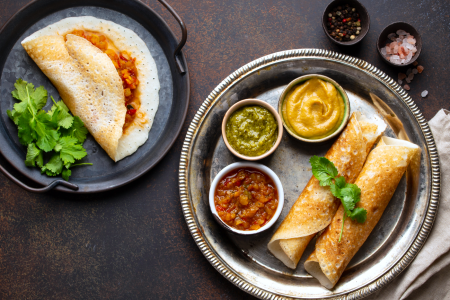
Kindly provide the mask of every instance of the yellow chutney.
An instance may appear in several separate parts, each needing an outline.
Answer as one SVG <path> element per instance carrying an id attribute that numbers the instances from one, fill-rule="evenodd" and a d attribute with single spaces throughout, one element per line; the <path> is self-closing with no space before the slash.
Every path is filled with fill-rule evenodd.
<path id="1" fill-rule="evenodd" d="M 314 78 L 306 81 L 292 88 L 287 94 L 283 102 L 282 111 L 283 119 L 290 129 L 302 137 L 310 139 L 318 139 L 326 137 L 336 131 L 342 123 L 345 115 L 345 105 L 344 100 L 339 92 L 334 85 L 321 79 Z"/>

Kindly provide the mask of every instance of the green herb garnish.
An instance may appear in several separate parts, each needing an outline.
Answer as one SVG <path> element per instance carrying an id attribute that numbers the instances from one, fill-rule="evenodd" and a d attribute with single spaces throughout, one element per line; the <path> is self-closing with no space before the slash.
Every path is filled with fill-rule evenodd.
<path id="1" fill-rule="evenodd" d="M 29 167 L 37 167 L 41 168 L 41 173 L 45 173 L 49 176 L 56 176 L 62 173 L 63 180 L 68 180 L 71 173 L 70 168 L 79 165 L 92 165 L 91 163 L 73 164 L 77 161 L 88 155 L 82 145 L 86 138 L 88 131 L 79 117 L 71 115 L 66 105 L 61 101 L 57 102 L 51 97 L 54 104 L 50 111 L 46 112 L 42 109 L 46 104 L 48 96 L 47 92 L 43 86 L 34 89 L 34 84 L 18 79 L 14 85 L 16 89 L 12 92 L 12 96 L 21 102 L 14 104 L 14 110 L 6 112 L 10 118 L 18 127 L 18 134 L 19 140 L 27 149 L 25 165 Z M 48 162 L 44 166 L 44 151 L 49 158 Z"/>
<path id="2" fill-rule="evenodd" d="M 313 156 L 310 160 L 310 163 L 312 167 L 312 172 L 315 178 L 318 179 L 321 186 L 330 186 L 330 190 L 333 195 L 341 200 L 345 212 L 343 217 L 341 230 L 339 238 L 339 243 L 341 240 L 346 217 L 350 217 L 351 219 L 361 223 L 365 222 L 367 215 L 367 211 L 364 209 L 356 206 L 360 199 L 361 190 L 356 184 L 346 183 L 345 178 L 342 176 L 337 177 L 338 173 L 337 169 L 331 161 L 324 157 Z"/>

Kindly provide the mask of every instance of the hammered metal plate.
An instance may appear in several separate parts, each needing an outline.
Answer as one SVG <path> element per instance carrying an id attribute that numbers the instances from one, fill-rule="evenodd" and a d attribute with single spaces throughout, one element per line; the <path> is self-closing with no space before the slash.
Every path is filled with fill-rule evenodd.
<path id="1" fill-rule="evenodd" d="M 287 298 L 304 299 L 330 298 L 341 299 L 360 299 L 385 285 L 407 267 L 423 245 L 434 221 L 439 199 L 439 162 L 433 137 L 427 123 L 413 101 L 397 83 L 379 70 L 362 60 L 324 50 L 303 49 L 280 52 L 260 58 L 240 68 L 224 80 L 208 97 L 199 109 L 190 126 L 184 142 L 180 163 L 179 178 L 180 194 L 183 212 L 190 231 L 203 254 L 220 273 L 241 289 L 262 299 L 283 299 Z M 221 136 L 220 125 L 227 109 L 240 99 L 253 98 L 264 100 L 276 108 L 279 96 L 286 85 L 297 77 L 312 73 L 326 75 L 338 82 L 348 93 L 352 111 L 360 111 L 372 119 L 384 119 L 388 125 L 386 135 L 410 140 L 421 147 L 422 153 L 420 166 L 411 167 L 400 183 L 381 219 L 363 246 L 352 260 L 335 288 L 331 291 L 324 288 L 303 269 L 303 262 L 314 248 L 314 241 L 310 243 L 296 270 L 290 270 L 268 252 L 267 243 L 298 197 L 312 174 L 308 161 L 312 155 L 324 155 L 334 141 L 317 144 L 307 144 L 293 138 L 285 132 L 281 143 L 275 153 L 260 162 L 268 166 L 279 176 L 285 191 L 285 206 L 279 220 L 272 228 L 256 236 L 244 237 L 231 234 L 222 229 L 213 218 L 208 205 L 208 193 L 211 181 L 222 168 L 238 160 L 227 149 Z"/>

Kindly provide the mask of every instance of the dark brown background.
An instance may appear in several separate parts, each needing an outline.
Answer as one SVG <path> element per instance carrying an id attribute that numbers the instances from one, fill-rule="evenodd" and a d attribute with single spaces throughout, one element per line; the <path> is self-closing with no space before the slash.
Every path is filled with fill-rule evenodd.
<path id="1" fill-rule="evenodd" d="M 372 15 L 370 32 L 360 44 L 351 48 L 341 48 L 331 43 L 323 32 L 320 22 L 323 10 L 330 1 L 292 0 L 168 0 L 185 21 L 188 28 L 188 41 L 184 49 L 191 78 L 191 100 L 184 128 L 174 146 L 161 162 L 145 176 L 128 186 L 107 193 L 77 197 L 54 192 L 46 195 L 31 194 L 22 190 L 0 174 L 0 299 L 136 299 L 148 298 L 173 299 L 246 299 L 251 298 L 217 273 L 199 251 L 187 228 L 180 207 L 177 181 L 179 157 L 186 130 L 198 107 L 216 85 L 237 68 L 264 55 L 283 50 L 299 48 L 324 48 L 359 57 L 373 64 L 396 79 L 398 72 L 407 70 L 389 66 L 382 61 L 375 48 L 377 36 L 385 26 L 396 21 L 405 21 L 414 25 L 422 35 L 424 47 L 418 61 L 426 69 L 411 82 L 410 93 L 428 121 L 441 108 L 450 108 L 448 92 L 450 31 L 450 2 L 444 0 L 424 1 L 361 1 Z M 30 1 L 24 0 L 0 0 L 0 25 L 4 24 L 20 8 Z M 165 18 L 179 37 L 179 29 L 169 13 L 155 0 L 146 0 L 148 4 Z M 419 94 L 426 88 L 430 95 L 424 99 Z M 0 157 L 0 163 L 5 164 L 4 158 Z"/>

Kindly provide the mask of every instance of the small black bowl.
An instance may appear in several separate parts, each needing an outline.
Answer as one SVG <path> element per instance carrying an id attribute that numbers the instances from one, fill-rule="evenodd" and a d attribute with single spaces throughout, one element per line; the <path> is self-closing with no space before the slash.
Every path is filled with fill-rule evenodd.
<path id="1" fill-rule="evenodd" d="M 359 1 L 355 0 L 335 0 L 328 5 L 324 11 L 322 19 L 322 25 L 325 33 L 331 41 L 339 45 L 348 46 L 354 45 L 361 41 L 366 35 L 370 28 L 370 17 L 366 9 Z M 358 12 L 361 25 L 361 31 L 359 35 L 353 40 L 347 41 L 337 41 L 327 32 L 328 14 L 336 7 L 348 4 Z"/>
<path id="2" fill-rule="evenodd" d="M 398 67 L 402 67 L 410 65 L 416 61 L 421 52 L 422 46 L 422 42 L 421 37 L 418 31 L 411 25 L 407 23 L 403 22 L 397 22 L 391 24 L 384 29 L 380 34 L 377 41 L 377 46 L 378 52 L 383 59 L 390 65 Z M 391 33 L 396 33 L 396 31 L 401 29 L 405 31 L 411 35 L 416 39 L 416 45 L 417 51 L 415 54 L 407 64 L 395 64 L 386 59 L 381 52 L 381 48 L 385 48 L 386 44 L 392 42 L 392 41 L 386 37 Z"/>

